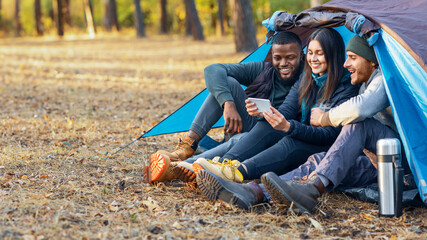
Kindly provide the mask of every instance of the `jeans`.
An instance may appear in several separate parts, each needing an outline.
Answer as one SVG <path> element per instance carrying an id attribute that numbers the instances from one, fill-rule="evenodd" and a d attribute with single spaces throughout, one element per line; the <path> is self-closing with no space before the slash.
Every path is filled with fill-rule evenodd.
<path id="1" fill-rule="evenodd" d="M 319 152 L 326 151 L 331 146 L 321 146 L 308 143 L 295 139 L 286 135 L 284 132 L 273 129 L 269 123 L 265 121 L 259 121 L 252 130 L 239 140 L 223 157 L 224 160 L 226 158 L 239 161 L 246 166 L 247 172 L 245 179 L 259 179 L 263 173 L 272 171 L 280 175 L 292 170 L 305 162 L 310 155 Z"/>
<path id="2" fill-rule="evenodd" d="M 351 174 L 359 156 L 363 155 L 363 149 L 365 148 L 373 153 L 376 153 L 376 144 L 379 139 L 388 138 L 396 138 L 400 139 L 399 135 L 395 131 L 372 118 L 370 118 L 357 123 L 344 126 L 337 139 L 316 168 L 315 172 L 326 177 L 336 186 L 343 182 L 347 175 Z M 404 154 L 403 145 L 401 145 L 402 161 L 402 166 L 405 170 L 406 173 L 410 170 Z M 376 176 L 372 176 L 374 179 Z"/>
<path id="3" fill-rule="evenodd" d="M 202 138 L 210 131 L 212 127 L 223 115 L 223 108 L 219 104 L 217 100 L 210 94 L 209 94 L 199 110 L 190 128 L 190 129 L 196 133 Z M 249 115 L 246 110 L 245 101 L 247 98 L 246 94 L 238 81 L 231 77 L 227 77 L 229 89 L 230 89 L 237 110 L 242 119 L 243 131 L 241 132 L 247 132 L 257 123 L 257 119 Z"/>
<path id="4" fill-rule="evenodd" d="M 234 146 L 243 136 L 247 134 L 248 133 L 239 133 L 241 134 L 236 134 L 231 137 L 228 141 L 221 144 L 216 147 L 206 151 L 198 155 L 193 156 L 184 161 L 192 164 L 194 162 L 199 158 L 200 158 L 212 159 L 217 156 L 222 156 Z"/>
<path id="5" fill-rule="evenodd" d="M 279 177 L 284 181 L 297 180 L 303 177 L 316 173 L 327 177 L 334 186 L 342 185 L 352 187 L 367 185 L 377 180 L 377 171 L 368 157 L 364 155 L 363 150 L 365 148 L 373 153 L 376 153 L 376 143 L 379 139 L 386 138 L 399 138 L 399 134 L 394 131 L 373 118 L 370 118 L 360 122 L 344 126 L 341 131 L 339 136 L 329 150 L 325 153 L 320 153 L 312 155 L 306 162 L 298 168 Z M 408 164 L 402 147 L 402 165 L 406 173 L 410 172 Z M 269 196 L 262 185 L 262 189 L 269 200 Z"/>

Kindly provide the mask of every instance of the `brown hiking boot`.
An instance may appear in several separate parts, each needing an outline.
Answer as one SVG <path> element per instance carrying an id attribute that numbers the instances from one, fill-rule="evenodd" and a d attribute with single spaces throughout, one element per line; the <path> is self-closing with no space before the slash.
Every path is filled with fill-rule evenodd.
<path id="1" fill-rule="evenodd" d="M 160 150 L 156 152 L 167 156 L 168 156 L 171 162 L 172 161 L 183 161 L 187 159 L 192 156 L 197 148 L 198 144 L 198 143 L 195 139 L 191 138 L 188 135 L 183 139 L 180 138 L 178 144 L 173 152 L 168 152 L 164 150 Z"/>
<path id="2" fill-rule="evenodd" d="M 157 153 L 153 154 L 152 154 L 150 158 L 150 162 L 149 166 L 144 167 L 143 171 L 143 175 L 146 182 L 149 183 L 157 182 L 168 181 L 178 178 L 178 177 L 174 170 L 177 165 L 177 163 L 173 162 L 171 162 L 168 156 Z"/>

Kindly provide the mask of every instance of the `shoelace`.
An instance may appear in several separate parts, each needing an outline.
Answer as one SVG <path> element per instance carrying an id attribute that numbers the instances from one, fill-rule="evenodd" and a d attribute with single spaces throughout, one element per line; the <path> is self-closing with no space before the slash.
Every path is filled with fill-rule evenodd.
<path id="1" fill-rule="evenodd" d="M 175 152 L 180 152 L 184 151 L 187 147 L 191 147 L 191 144 L 188 142 L 184 141 L 180 138 L 179 137 L 179 141 L 175 149 Z"/>
<path id="2" fill-rule="evenodd" d="M 221 171 L 223 175 L 224 176 L 228 179 L 234 182 L 236 178 L 236 174 L 237 166 L 231 161 L 233 160 L 228 159 L 224 159 L 222 163 L 218 162 L 218 159 L 215 160 L 217 161 L 213 163 L 216 164 L 220 166 L 221 167 Z M 227 175 L 225 173 L 225 168 L 228 167 L 231 169 L 232 177 L 232 178 L 227 177 Z"/>

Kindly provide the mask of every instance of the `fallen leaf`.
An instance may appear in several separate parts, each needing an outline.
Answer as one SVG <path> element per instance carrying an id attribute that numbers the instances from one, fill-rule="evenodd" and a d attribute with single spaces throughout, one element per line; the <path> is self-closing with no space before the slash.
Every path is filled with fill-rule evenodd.
<path id="1" fill-rule="evenodd" d="M 322 226 L 319 222 L 312 218 L 309 218 L 309 221 L 310 219 L 312 225 L 317 229 L 321 231 L 324 231 Z"/>
<path id="2" fill-rule="evenodd" d="M 361 213 L 362 216 L 367 219 L 372 221 L 374 218 L 375 217 L 371 217 L 373 216 L 367 214 Z"/>
<path id="3" fill-rule="evenodd" d="M 113 212 L 115 212 L 119 210 L 119 207 L 111 204 L 109 204 L 109 210 Z"/>
<path id="4" fill-rule="evenodd" d="M 155 201 L 150 198 L 147 199 L 149 200 L 146 200 L 142 201 L 142 205 L 143 203 L 146 207 L 147 206 L 150 211 L 156 210 L 160 210 L 160 206 L 158 205 L 156 201 Z"/>

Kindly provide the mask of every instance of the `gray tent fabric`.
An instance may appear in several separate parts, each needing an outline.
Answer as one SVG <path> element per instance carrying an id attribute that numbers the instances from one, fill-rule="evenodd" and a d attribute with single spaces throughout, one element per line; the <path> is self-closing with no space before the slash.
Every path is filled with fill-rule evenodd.
<path id="1" fill-rule="evenodd" d="M 309 31 L 303 28 L 309 26 L 310 28 L 319 27 L 333 27 L 345 24 L 349 28 L 348 24 L 354 21 L 358 14 L 365 16 L 369 21 L 363 25 L 366 29 L 362 29 L 362 33 L 366 33 L 380 27 L 400 43 L 414 58 L 423 68 L 427 72 L 427 49 L 425 45 L 427 41 L 427 26 L 424 22 L 427 15 L 427 0 L 377 0 L 373 1 L 369 0 L 333 0 L 320 6 L 308 9 L 302 12 L 296 16 L 285 12 L 278 14 L 274 24 L 276 31 L 285 31 L 291 29 L 298 34 L 303 38 L 314 30 Z M 302 36 L 299 34 L 303 31 L 307 32 Z M 346 13 L 351 13 L 347 17 Z"/>
<path id="2" fill-rule="evenodd" d="M 369 0 L 333 0 L 320 6 L 306 10 L 309 11 L 337 11 L 356 12 L 361 14 L 372 21 L 376 23 L 385 31 L 400 43 L 416 60 L 427 72 L 427 50 L 426 46 L 427 38 L 427 26 L 425 22 L 427 14 L 427 0 L 377 0 L 373 1 Z"/>

